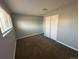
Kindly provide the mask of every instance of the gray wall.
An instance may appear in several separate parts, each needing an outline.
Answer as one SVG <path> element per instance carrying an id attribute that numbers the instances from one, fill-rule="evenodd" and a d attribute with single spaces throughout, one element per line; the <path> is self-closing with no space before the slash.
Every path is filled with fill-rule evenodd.
<path id="1" fill-rule="evenodd" d="M 14 31 L 13 29 L 4 37 L 2 36 L 1 29 L 0 30 L 0 59 L 15 59 L 15 51 L 16 43 Z M 0 6 L 2 6 L 5 10 L 9 11 L 8 10 L 5 6 L 1 0 L 0 1 Z"/>
<path id="2" fill-rule="evenodd" d="M 30 16 L 22 15 L 14 14 L 12 15 L 13 21 L 13 23 L 15 28 L 16 34 L 16 38 L 22 38 L 22 37 L 36 34 L 44 32 L 43 31 L 43 18 L 38 16 Z"/>
<path id="3" fill-rule="evenodd" d="M 16 41 L 15 37 L 14 30 L 10 30 L 12 31 L 10 32 L 4 37 L 2 37 L 2 34 L 0 30 L 0 59 L 15 59 L 15 53 Z"/>
<path id="4" fill-rule="evenodd" d="M 59 41 L 74 48 L 77 49 L 78 49 L 78 17 L 77 12 L 78 14 L 77 10 L 78 12 L 77 6 L 77 2 L 73 2 L 73 3 L 68 4 L 60 8 L 46 14 L 45 16 L 58 14 L 59 15 L 58 26 L 57 39 Z"/>

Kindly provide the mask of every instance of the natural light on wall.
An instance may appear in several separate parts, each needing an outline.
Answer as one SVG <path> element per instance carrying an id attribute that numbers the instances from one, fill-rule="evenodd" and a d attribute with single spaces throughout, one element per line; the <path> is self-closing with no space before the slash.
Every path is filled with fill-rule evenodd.
<path id="1" fill-rule="evenodd" d="M 0 25 L 1 31 L 3 35 L 4 37 L 6 33 L 12 28 L 12 24 L 10 15 L 1 7 L 0 8 Z"/>
<path id="2" fill-rule="evenodd" d="M 17 22 L 17 27 L 20 29 L 24 31 L 29 30 L 35 30 L 36 28 L 36 31 L 38 26 L 37 25 L 32 23 L 31 21 L 30 24 L 27 20 L 27 22 L 25 21 L 21 21 L 21 20 Z M 19 24 L 20 24 L 20 25 L 19 26 Z"/>

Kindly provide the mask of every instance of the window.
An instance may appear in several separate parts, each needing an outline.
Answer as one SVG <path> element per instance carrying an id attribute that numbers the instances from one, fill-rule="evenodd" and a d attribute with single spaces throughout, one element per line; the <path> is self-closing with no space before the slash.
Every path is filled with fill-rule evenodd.
<path id="1" fill-rule="evenodd" d="M 12 28 L 12 24 L 10 15 L 6 12 L 5 13 L 5 9 L 4 11 L 0 6 L 0 25 L 1 31 L 3 35 L 3 36 Z"/>

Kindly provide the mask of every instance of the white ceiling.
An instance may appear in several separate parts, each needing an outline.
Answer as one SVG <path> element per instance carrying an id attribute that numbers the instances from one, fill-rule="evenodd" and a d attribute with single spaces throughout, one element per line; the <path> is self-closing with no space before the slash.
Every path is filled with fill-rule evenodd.
<path id="1" fill-rule="evenodd" d="M 35 15 L 39 16 L 45 13 L 60 7 L 70 2 L 75 1 L 73 0 L 5 0 L 5 1 L 7 5 L 10 9 L 12 13 L 24 14 L 29 15 Z M 44 11 L 41 9 L 46 8 L 48 9 L 48 11 Z"/>

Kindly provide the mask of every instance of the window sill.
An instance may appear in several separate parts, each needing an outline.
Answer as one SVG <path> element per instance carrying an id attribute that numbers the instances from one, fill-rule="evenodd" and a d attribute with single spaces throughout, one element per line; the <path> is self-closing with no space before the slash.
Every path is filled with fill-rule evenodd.
<path id="1" fill-rule="evenodd" d="M 9 33 L 11 32 L 12 28 L 10 29 L 5 33 L 3 34 L 3 38 L 4 37 Z"/>

